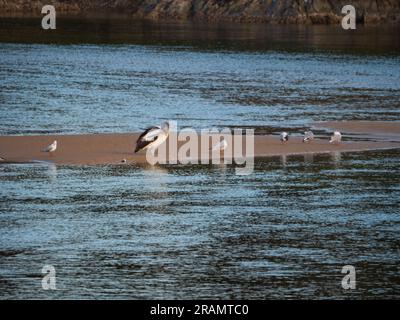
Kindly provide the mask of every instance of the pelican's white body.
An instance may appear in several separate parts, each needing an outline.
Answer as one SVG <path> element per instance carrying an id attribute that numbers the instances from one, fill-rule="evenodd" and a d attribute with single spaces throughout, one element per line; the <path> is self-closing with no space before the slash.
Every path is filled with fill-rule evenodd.
<path id="1" fill-rule="evenodd" d="M 136 148 L 135 152 L 142 150 L 148 149 L 150 150 L 154 150 L 167 140 L 167 139 L 169 135 L 169 124 L 170 123 L 166 122 L 159 127 L 154 127 L 145 131 L 146 133 L 141 135 L 138 139 L 136 143 Z M 143 147 L 140 146 L 141 143 L 145 143 L 147 142 L 151 142 L 149 143 Z M 139 150 L 138 148 L 139 145 Z"/>
<path id="2" fill-rule="evenodd" d="M 169 133 L 162 130 L 161 129 L 157 135 L 158 136 L 157 140 L 150 144 L 148 147 L 150 150 L 154 150 L 156 149 L 163 143 L 167 140 Z"/>

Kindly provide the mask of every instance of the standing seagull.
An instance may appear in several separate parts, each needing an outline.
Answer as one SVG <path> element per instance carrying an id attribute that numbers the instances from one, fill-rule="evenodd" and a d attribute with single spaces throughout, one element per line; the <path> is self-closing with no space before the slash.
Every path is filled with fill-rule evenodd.
<path id="1" fill-rule="evenodd" d="M 328 142 L 333 143 L 340 143 L 341 141 L 342 136 L 340 132 L 339 131 L 335 131 L 331 137 L 330 141 Z"/>
<path id="2" fill-rule="evenodd" d="M 221 151 L 225 150 L 228 146 L 228 144 L 225 139 L 215 144 L 211 149 L 213 151 Z"/>
<path id="3" fill-rule="evenodd" d="M 282 132 L 280 136 L 281 143 L 282 142 L 287 142 L 289 138 L 289 136 L 287 132 Z"/>
<path id="4" fill-rule="evenodd" d="M 147 149 L 147 148 L 155 150 L 159 146 L 168 138 L 169 132 L 169 122 L 165 122 L 160 126 L 156 126 L 147 128 L 138 138 L 136 142 L 135 153 L 139 151 Z"/>
<path id="5" fill-rule="evenodd" d="M 314 140 L 314 135 L 312 131 L 306 131 L 304 135 L 303 143 L 304 142 L 308 142 L 312 140 Z"/>
<path id="6" fill-rule="evenodd" d="M 42 152 L 47 152 L 51 154 L 52 152 L 56 151 L 57 147 L 57 140 L 54 141 L 54 142 L 44 149 L 43 148 Z"/>

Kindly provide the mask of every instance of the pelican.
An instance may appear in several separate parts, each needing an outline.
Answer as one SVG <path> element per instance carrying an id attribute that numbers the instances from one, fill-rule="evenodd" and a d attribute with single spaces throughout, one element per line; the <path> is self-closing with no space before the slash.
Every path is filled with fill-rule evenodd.
<path id="1" fill-rule="evenodd" d="M 55 140 L 55 141 L 44 149 L 42 149 L 42 152 L 46 152 L 51 153 L 55 151 L 56 151 L 57 147 L 57 140 Z"/>
<path id="2" fill-rule="evenodd" d="M 339 131 L 335 131 L 331 137 L 330 141 L 328 142 L 333 143 L 340 143 L 341 141 L 342 136 L 340 132 Z"/>
<path id="3" fill-rule="evenodd" d="M 288 141 L 289 137 L 288 133 L 286 132 L 282 132 L 280 136 L 280 138 L 281 142 L 285 142 Z"/>
<path id="4" fill-rule="evenodd" d="M 165 122 L 160 126 L 156 126 L 147 128 L 138 138 L 136 142 L 135 153 L 139 152 L 139 151 L 147 149 L 151 149 L 155 150 L 159 146 L 168 138 L 169 132 L 169 122 Z"/>
<path id="5" fill-rule="evenodd" d="M 215 144 L 211 149 L 213 151 L 219 151 L 217 150 L 221 151 L 225 150 L 228 146 L 228 144 L 225 139 Z"/>
<path id="6" fill-rule="evenodd" d="M 312 131 L 307 131 L 304 133 L 304 137 L 303 142 L 308 142 L 314 140 L 314 135 Z"/>

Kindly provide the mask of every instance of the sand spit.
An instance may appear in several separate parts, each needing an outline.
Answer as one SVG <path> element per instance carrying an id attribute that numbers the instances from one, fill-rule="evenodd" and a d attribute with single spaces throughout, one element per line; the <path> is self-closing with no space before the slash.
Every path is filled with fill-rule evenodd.
<path id="1" fill-rule="evenodd" d="M 64 135 L 18 136 L 0 136 L 0 156 L 5 160 L 0 163 L 24 163 L 44 161 L 62 165 L 95 165 L 118 164 L 146 164 L 145 152 L 136 154 L 133 152 L 138 133 L 125 133 L 123 134 L 98 134 Z M 348 122 L 331 122 L 317 123 L 312 127 L 329 130 L 339 130 L 345 133 L 368 134 L 368 138 L 375 135 L 380 138 L 376 141 L 362 140 L 352 141 L 350 136 L 346 137 L 341 144 L 330 144 L 327 138 L 318 138 L 308 143 L 303 143 L 301 135 L 291 136 L 288 142 L 282 143 L 279 139 L 279 135 L 255 136 L 254 143 L 254 157 L 265 157 L 285 155 L 294 155 L 339 152 L 351 152 L 372 150 L 400 148 L 400 122 L 346 121 Z M 58 140 L 58 149 L 52 154 L 46 153 L 40 151 L 52 142 Z M 391 138 L 386 141 L 381 138 L 386 135 Z M 178 148 L 184 143 L 180 141 Z M 243 153 L 245 149 L 245 143 L 243 143 Z M 393 142 L 393 136 L 398 138 Z"/>

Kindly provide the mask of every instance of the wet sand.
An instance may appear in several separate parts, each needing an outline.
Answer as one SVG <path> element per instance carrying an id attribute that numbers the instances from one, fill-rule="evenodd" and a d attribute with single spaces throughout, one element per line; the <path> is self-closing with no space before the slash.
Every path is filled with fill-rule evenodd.
<path id="1" fill-rule="evenodd" d="M 99 134 L 77 135 L 53 135 L 31 136 L 0 136 L 0 156 L 6 160 L 1 163 L 24 163 L 38 161 L 48 161 L 56 164 L 77 165 L 92 165 L 121 164 L 122 159 L 126 159 L 126 163 L 135 163 L 142 164 L 146 163 L 145 151 L 134 155 L 133 149 L 139 133 L 125 134 Z M 350 152 L 383 149 L 400 148 L 400 138 L 395 141 L 362 141 L 350 141 L 351 137 L 339 144 L 329 144 L 329 137 L 318 139 L 308 143 L 302 143 L 302 136 L 291 136 L 288 142 L 282 143 L 277 135 L 270 135 L 266 136 L 255 136 L 254 143 L 254 157 L 261 157 L 315 153 Z M 381 139 L 384 134 L 400 137 L 400 122 L 382 122 L 350 121 L 348 122 L 333 122 L 317 123 L 315 127 L 354 133 L 366 133 L 370 135 L 379 134 Z M 58 149 L 51 155 L 40 151 L 55 140 L 58 140 Z M 246 147 L 243 142 L 243 153 Z"/>
<path id="2" fill-rule="evenodd" d="M 378 121 L 330 121 L 324 122 L 315 123 L 313 127 L 315 128 L 336 130 L 340 131 L 344 133 L 363 134 L 372 135 L 384 135 L 388 136 L 399 135 L 400 138 L 400 122 Z"/>

